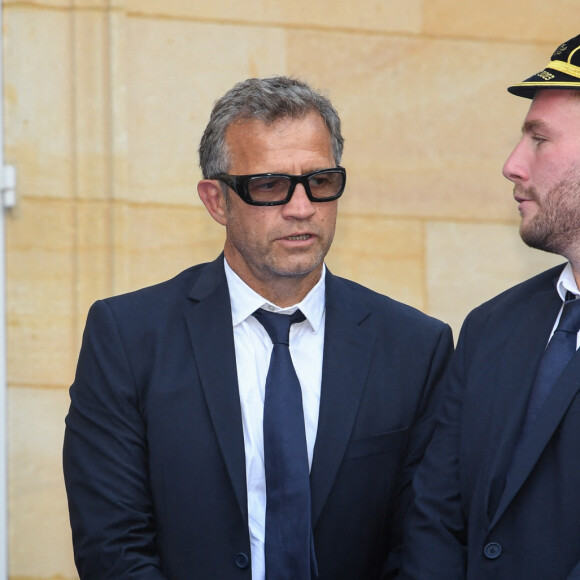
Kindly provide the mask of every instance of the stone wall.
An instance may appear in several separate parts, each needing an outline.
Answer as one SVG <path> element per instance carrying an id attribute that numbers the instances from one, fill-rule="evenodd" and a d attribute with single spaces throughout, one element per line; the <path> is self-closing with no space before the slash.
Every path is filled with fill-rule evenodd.
<path id="1" fill-rule="evenodd" d="M 341 0 L 37 0 L 3 0 L 6 161 L 18 171 L 18 204 L 7 216 L 10 577 L 14 580 L 75 579 L 60 460 L 64 416 L 86 313 L 93 300 L 163 280 L 194 263 L 213 259 L 222 248 L 224 233 L 207 214 L 197 196 L 197 145 L 214 100 L 239 80 L 250 76 L 295 75 L 326 91 L 342 115 L 346 147 L 343 162 L 348 171 L 347 191 L 341 200 L 337 236 L 327 262 L 333 272 L 351 278 L 450 322 L 456 334 L 469 309 L 514 283 L 560 260 L 526 248 L 519 239 L 517 209 L 500 168 L 517 140 L 529 102 L 507 94 L 505 87 L 543 68 L 557 44 L 580 32 L 578 0 Z"/>

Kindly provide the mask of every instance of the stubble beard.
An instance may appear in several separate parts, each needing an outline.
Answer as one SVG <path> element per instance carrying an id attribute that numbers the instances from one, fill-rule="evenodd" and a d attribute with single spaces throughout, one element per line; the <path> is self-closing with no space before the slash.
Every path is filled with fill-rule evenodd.
<path id="1" fill-rule="evenodd" d="M 308 250 L 303 253 L 297 252 L 292 255 L 285 255 L 284 252 L 268 250 L 267 246 L 254 245 L 249 235 L 230 236 L 230 246 L 241 259 L 249 270 L 253 272 L 256 277 L 267 283 L 273 283 L 277 280 L 298 280 L 306 278 L 321 267 L 331 245 L 334 235 L 334 231 L 328 240 L 312 249 Z M 234 231 L 237 227 L 236 220 L 230 219 L 230 228 Z"/>
<path id="2" fill-rule="evenodd" d="M 284 264 L 284 260 L 278 259 L 273 259 L 266 262 L 265 269 L 274 277 L 297 278 L 304 278 L 316 270 L 322 265 L 326 252 L 321 249 L 305 264 L 303 265 L 298 264 L 292 267 L 288 264 Z"/>
<path id="3" fill-rule="evenodd" d="M 533 187 L 522 190 L 526 197 L 533 199 L 538 205 L 537 213 L 526 223 L 522 220 L 520 227 L 520 235 L 525 244 L 532 248 L 561 255 L 566 257 L 570 249 L 580 243 L 580 169 L 574 166 L 565 174 L 563 178 L 550 189 L 545 196 L 543 201 L 539 201 L 537 190 Z"/>
<path id="4" fill-rule="evenodd" d="M 300 252 L 290 256 L 286 256 L 274 253 L 267 255 L 264 265 L 264 270 L 274 277 L 285 278 L 293 278 L 297 279 L 304 278 L 321 267 L 324 260 L 331 246 L 334 235 L 333 233 L 330 238 L 323 243 L 319 244 L 315 249 L 306 251 L 302 257 Z"/>

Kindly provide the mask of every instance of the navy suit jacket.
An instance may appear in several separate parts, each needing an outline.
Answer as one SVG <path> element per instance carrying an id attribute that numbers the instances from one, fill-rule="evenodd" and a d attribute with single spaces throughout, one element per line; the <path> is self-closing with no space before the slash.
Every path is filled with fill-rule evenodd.
<path id="1" fill-rule="evenodd" d="M 507 477 L 508 469 L 521 428 L 537 365 L 545 348 L 562 302 L 555 287 L 563 266 L 558 266 L 516 286 L 477 308 L 466 318 L 450 368 L 449 383 L 436 431 L 415 480 L 416 501 L 409 515 L 401 579 L 440 580 L 468 579 L 473 580 L 580 580 L 580 425 L 580 352 L 575 355 L 558 380 L 541 410 Z"/>
<path id="2" fill-rule="evenodd" d="M 153 580 L 234 579 L 251 576 L 244 448 L 230 303 L 222 256 L 213 263 L 192 267 L 166 283 L 95 303 L 89 313 L 74 382 L 70 390 L 71 404 L 65 427 L 64 466 L 76 563 L 82 580 L 127 579 Z M 311 471 L 312 513 L 315 546 L 321 580 L 386 578 L 386 559 L 401 543 L 403 518 L 411 499 L 410 480 L 432 433 L 438 388 L 453 343 L 449 326 L 358 285 L 326 273 L 326 323 L 319 421 Z"/>

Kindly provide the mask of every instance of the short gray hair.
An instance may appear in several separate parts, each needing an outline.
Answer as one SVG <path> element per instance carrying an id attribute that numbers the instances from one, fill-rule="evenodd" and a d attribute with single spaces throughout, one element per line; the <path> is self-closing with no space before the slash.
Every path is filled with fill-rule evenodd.
<path id="1" fill-rule="evenodd" d="M 344 141 L 342 136 L 340 119 L 329 99 L 313 89 L 306 82 L 283 76 L 262 79 L 251 78 L 237 84 L 215 103 L 199 146 L 199 160 L 204 179 L 209 179 L 221 173 L 227 173 L 230 165 L 229 151 L 226 142 L 226 131 L 231 124 L 240 120 L 258 120 L 268 125 L 282 118 L 301 118 L 312 112 L 318 112 L 326 123 L 330 134 L 335 164 L 339 164 L 342 156 Z"/>

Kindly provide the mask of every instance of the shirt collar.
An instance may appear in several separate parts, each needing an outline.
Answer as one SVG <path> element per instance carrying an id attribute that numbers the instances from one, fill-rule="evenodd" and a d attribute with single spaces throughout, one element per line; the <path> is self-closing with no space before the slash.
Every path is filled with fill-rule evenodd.
<path id="1" fill-rule="evenodd" d="M 321 276 L 319 280 L 301 302 L 290 307 L 280 308 L 255 292 L 235 273 L 224 257 L 224 266 L 229 292 L 231 305 L 233 326 L 240 324 L 260 308 L 275 312 L 282 312 L 293 313 L 297 308 L 301 310 L 315 333 L 318 333 L 322 325 L 325 308 L 325 281 L 326 267 L 323 263 Z"/>
<path id="2" fill-rule="evenodd" d="M 558 293 L 563 301 L 565 301 L 567 292 L 570 292 L 577 296 L 580 294 L 576 281 L 574 277 L 573 271 L 570 263 L 567 263 L 564 269 L 563 269 L 557 282 L 557 289 Z"/>

